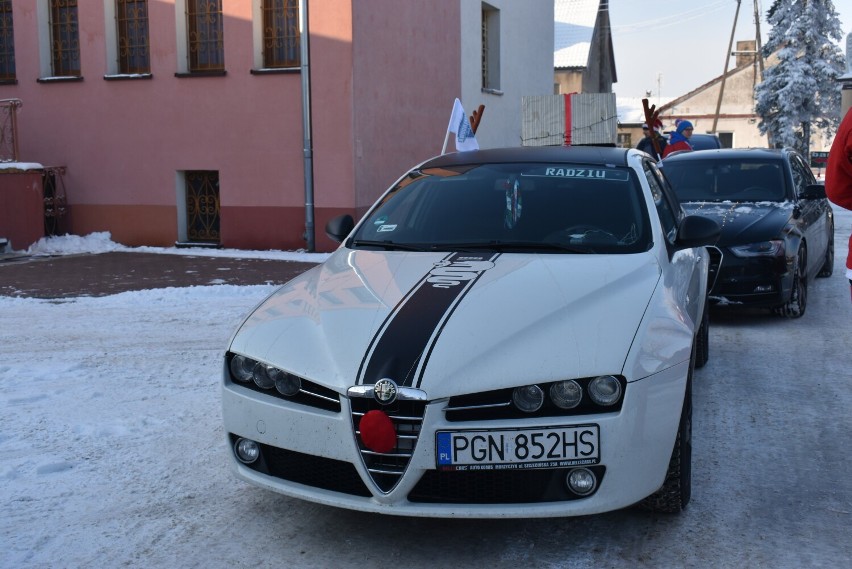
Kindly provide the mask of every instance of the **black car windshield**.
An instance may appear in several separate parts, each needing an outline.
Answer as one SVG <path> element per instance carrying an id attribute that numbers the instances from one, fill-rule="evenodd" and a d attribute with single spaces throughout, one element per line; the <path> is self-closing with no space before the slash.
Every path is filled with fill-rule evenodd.
<path id="1" fill-rule="evenodd" d="M 567 164 L 500 163 L 425 169 L 411 172 L 374 207 L 347 245 L 356 248 L 391 250 L 473 250 L 492 249 L 507 252 L 578 253 L 634 253 L 647 250 L 651 243 L 648 215 L 638 179 L 629 168 Z"/>
<path id="2" fill-rule="evenodd" d="M 785 185 L 781 160 L 733 159 L 729 158 L 714 160 L 697 158 L 693 160 L 673 160 L 664 164 L 663 171 L 681 201 L 725 201 L 738 202 L 783 201 L 785 197 Z"/>

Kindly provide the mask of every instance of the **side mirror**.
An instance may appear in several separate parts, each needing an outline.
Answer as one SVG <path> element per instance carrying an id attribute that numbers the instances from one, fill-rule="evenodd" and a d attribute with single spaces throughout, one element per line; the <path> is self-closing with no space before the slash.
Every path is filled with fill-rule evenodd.
<path id="1" fill-rule="evenodd" d="M 807 185 L 801 197 L 806 200 L 825 199 L 826 197 L 825 189 L 824 185 L 818 184 Z"/>
<path id="2" fill-rule="evenodd" d="M 691 215 L 684 218 L 678 228 L 675 244 L 676 248 L 681 249 L 715 245 L 721 233 L 721 229 L 718 223 L 714 220 L 698 215 Z"/>
<path id="3" fill-rule="evenodd" d="M 333 218 L 327 222 L 325 230 L 328 237 L 338 243 L 342 242 L 354 228 L 354 220 L 352 216 L 348 214 L 344 214 Z"/>

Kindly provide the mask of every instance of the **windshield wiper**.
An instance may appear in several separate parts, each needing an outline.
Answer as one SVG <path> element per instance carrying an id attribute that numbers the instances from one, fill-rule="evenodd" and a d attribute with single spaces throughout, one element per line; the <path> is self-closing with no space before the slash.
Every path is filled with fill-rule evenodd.
<path id="1" fill-rule="evenodd" d="M 428 248 L 418 244 L 395 243 L 395 242 L 388 240 L 363 240 L 357 239 L 352 241 L 352 245 L 358 247 L 362 246 L 367 247 L 380 247 L 386 250 L 422 251 L 430 250 Z"/>
<path id="2" fill-rule="evenodd" d="M 554 242 L 507 241 L 491 241 L 489 242 L 453 243 L 436 245 L 435 248 L 444 248 L 452 250 L 475 250 L 482 249 L 500 251 L 520 250 L 523 251 L 556 251 L 585 254 L 594 252 L 593 248 L 586 246 L 580 246 Z"/>

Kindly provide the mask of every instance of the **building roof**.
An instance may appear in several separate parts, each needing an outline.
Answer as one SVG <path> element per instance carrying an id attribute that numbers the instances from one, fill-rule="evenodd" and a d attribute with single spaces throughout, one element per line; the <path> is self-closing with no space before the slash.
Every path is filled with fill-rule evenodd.
<path id="1" fill-rule="evenodd" d="M 554 68 L 587 67 L 592 40 L 601 0 L 554 0 Z"/>

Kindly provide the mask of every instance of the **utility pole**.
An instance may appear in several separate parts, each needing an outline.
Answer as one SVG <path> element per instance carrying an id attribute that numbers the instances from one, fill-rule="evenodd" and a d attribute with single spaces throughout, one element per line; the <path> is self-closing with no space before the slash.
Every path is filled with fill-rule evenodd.
<path id="1" fill-rule="evenodd" d="M 724 68 L 714 119 L 712 128 L 712 132 L 716 133 L 720 111 L 725 85 L 728 68 L 732 50 L 738 15 L 741 3 L 741 0 L 737 0 L 737 6 L 728 48 L 726 55 Z M 757 0 L 755 0 L 755 8 L 756 6 Z"/>

